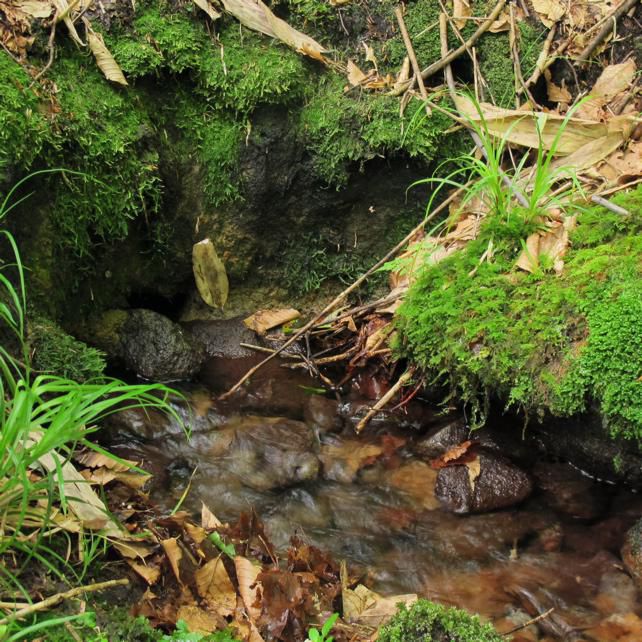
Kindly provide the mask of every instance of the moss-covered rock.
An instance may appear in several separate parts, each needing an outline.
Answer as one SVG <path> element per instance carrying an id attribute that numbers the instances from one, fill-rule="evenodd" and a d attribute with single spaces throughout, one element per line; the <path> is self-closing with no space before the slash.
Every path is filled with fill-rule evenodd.
<path id="1" fill-rule="evenodd" d="M 632 438 L 642 438 L 642 316 L 642 238 L 638 215 L 623 217 L 597 207 L 582 213 L 561 275 L 543 271 L 531 275 L 514 270 L 514 264 L 530 226 L 515 214 L 511 223 L 488 218 L 478 239 L 468 244 L 464 250 L 422 272 L 401 309 L 398 324 L 405 338 L 404 350 L 431 374 L 441 378 L 466 401 L 483 409 L 482 400 L 495 395 L 531 414 L 566 416 L 586 410 L 591 402 L 597 402 L 612 433 Z M 642 188 L 619 197 L 615 200 L 634 213 L 639 212 Z M 479 262 L 491 239 L 495 247 L 493 260 Z"/>
<path id="2" fill-rule="evenodd" d="M 477 616 L 471 615 L 460 609 L 446 607 L 426 600 L 420 599 L 408 609 L 402 605 L 396 615 L 385 625 L 380 630 L 377 639 L 381 642 L 501 642 L 504 638 L 496 632 L 490 624 L 483 624 Z"/>

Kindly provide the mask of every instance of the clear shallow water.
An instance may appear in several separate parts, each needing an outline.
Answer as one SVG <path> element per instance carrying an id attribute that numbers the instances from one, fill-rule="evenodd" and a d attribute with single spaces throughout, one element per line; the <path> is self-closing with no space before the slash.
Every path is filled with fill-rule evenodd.
<path id="1" fill-rule="evenodd" d="M 176 407 L 193 429 L 188 443 L 177 424 L 157 415 L 144 416 L 128 410 L 110 428 L 119 454 L 139 460 L 154 476 L 151 499 L 171 510 L 190 486 L 183 508 L 199 513 L 203 501 L 221 520 L 234 521 L 241 512 L 255 509 L 277 549 L 284 550 L 293 534 L 331 552 L 337 560 L 346 559 L 372 589 L 386 594 L 413 593 L 476 612 L 494 621 L 501 632 L 509 630 L 539 611 L 555 607 L 554 616 L 520 633 L 521 640 L 642 640 L 641 605 L 634 582 L 624 571 L 619 553 L 627 528 L 642 515 L 642 498 L 626 490 L 597 484 L 562 462 L 526 462 L 537 481 L 534 496 L 515 509 L 459 517 L 443 510 L 434 496 L 435 470 L 417 452 L 423 434 L 453 419 L 440 417 L 430 406 L 416 402 L 404 413 L 372 423 L 365 435 L 357 439 L 353 431 L 354 418 L 384 383 L 363 379 L 338 400 L 311 395 L 308 387 L 318 385 L 302 374 L 271 365 L 260 373 L 242 395 L 226 404 L 216 403 L 216 394 L 234 382 L 254 360 L 250 359 L 216 360 L 206 369 L 202 385 L 185 390 L 189 405 Z"/>

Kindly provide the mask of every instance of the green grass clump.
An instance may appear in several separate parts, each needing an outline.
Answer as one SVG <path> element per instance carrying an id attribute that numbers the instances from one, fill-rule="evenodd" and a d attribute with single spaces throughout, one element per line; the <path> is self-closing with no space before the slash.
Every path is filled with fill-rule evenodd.
<path id="1" fill-rule="evenodd" d="M 5 177 L 5 173 L 13 164 L 28 168 L 32 163 L 49 138 L 47 121 L 40 111 L 38 97 L 29 87 L 31 79 L 24 69 L 7 54 L 0 49 L 0 183 Z"/>
<path id="2" fill-rule="evenodd" d="M 573 244 L 565 259 L 564 271 L 559 276 L 544 269 L 533 275 L 514 270 L 514 264 L 530 228 L 515 225 L 511 234 L 510 227 L 490 216 L 477 239 L 438 265 L 423 269 L 399 312 L 398 325 L 405 339 L 404 350 L 434 377 L 445 383 L 465 401 L 483 409 L 481 401 L 494 394 L 530 413 L 565 416 L 585 410 L 593 400 L 599 403 L 613 433 L 633 438 L 642 438 L 642 326 L 639 321 L 642 308 L 642 237 L 635 216 L 615 218 L 600 207 L 579 214 L 579 228 L 572 237 Z M 641 188 L 616 200 L 634 213 L 642 195 Z M 493 260 L 479 263 L 491 240 L 494 246 Z M 598 233 L 592 227 L 596 220 L 601 220 Z"/>
<path id="3" fill-rule="evenodd" d="M 34 368 L 41 373 L 52 374 L 76 381 L 82 382 L 102 376 L 106 365 L 105 356 L 101 351 L 91 347 L 68 334 L 59 326 L 53 322 L 42 318 L 37 318 L 29 324 L 29 342 Z"/>
<path id="4" fill-rule="evenodd" d="M 402 605 L 392 619 L 379 630 L 377 639 L 381 642 L 500 642 L 505 639 L 496 632 L 492 625 L 482 623 L 477 616 L 471 615 L 461 609 L 445 607 L 421 598 L 409 608 Z"/>

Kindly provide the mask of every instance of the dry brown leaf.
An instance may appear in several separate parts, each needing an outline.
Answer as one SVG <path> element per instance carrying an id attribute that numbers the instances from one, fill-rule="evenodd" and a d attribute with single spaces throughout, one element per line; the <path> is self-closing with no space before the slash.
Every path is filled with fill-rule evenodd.
<path id="1" fill-rule="evenodd" d="M 611 184 L 625 184 L 642 176 L 642 141 L 631 141 L 625 150 L 618 150 L 610 155 L 596 168 L 595 172 Z"/>
<path id="2" fill-rule="evenodd" d="M 562 18 L 563 18 L 567 10 L 564 4 L 558 0 L 532 0 L 532 5 L 537 14 L 544 25 L 549 28 L 551 27 Z"/>
<path id="3" fill-rule="evenodd" d="M 103 454 L 92 450 L 87 450 L 76 455 L 75 458 L 79 463 L 90 468 L 97 468 L 102 467 L 119 472 L 126 471 L 137 465 L 137 462 L 123 459 L 117 460 L 107 454 Z"/>
<path id="4" fill-rule="evenodd" d="M 206 530 L 213 530 L 218 528 L 222 526 L 222 522 L 218 519 L 204 503 L 202 503 L 201 516 L 201 523 L 202 527 Z"/>
<path id="5" fill-rule="evenodd" d="M 221 556 L 209 561 L 202 567 L 197 570 L 194 575 L 197 588 L 199 595 L 205 600 L 222 615 L 225 616 L 232 614 L 236 605 L 237 596 L 234 588 L 226 570 Z"/>
<path id="6" fill-rule="evenodd" d="M 224 308 L 229 292 L 229 283 L 224 264 L 218 256 L 211 240 L 207 238 L 193 245 L 192 254 L 192 261 L 193 271 L 197 288 L 201 297 L 206 304 L 214 308 Z"/>
<path id="7" fill-rule="evenodd" d="M 70 6 L 67 0 L 52 0 L 57 12 L 57 17 L 55 18 L 57 22 L 60 20 L 60 16 L 64 16 L 63 20 L 72 38 L 78 45 L 83 47 L 86 46 L 78 34 L 73 21 L 70 16 Z"/>
<path id="8" fill-rule="evenodd" d="M 136 562 L 127 559 L 127 562 L 134 571 L 139 575 L 150 585 L 152 585 L 156 583 L 160 577 L 160 571 L 159 567 Z"/>
<path id="9" fill-rule="evenodd" d="M 313 39 L 291 27 L 287 22 L 275 16 L 269 8 L 260 0 L 222 0 L 225 10 L 232 14 L 244 25 L 249 28 L 260 32 L 272 37 L 277 38 L 301 53 L 325 62 L 324 54 L 327 50 Z"/>
<path id="10" fill-rule="evenodd" d="M 243 320 L 245 326 L 254 331 L 259 335 L 263 335 L 269 330 L 300 318 L 300 313 L 294 309 L 278 309 L 276 310 L 260 310 Z"/>
<path id="11" fill-rule="evenodd" d="M 164 550 L 174 574 L 179 583 L 182 584 L 179 565 L 183 555 L 182 551 L 179 546 L 177 538 L 169 538 L 160 542 Z"/>
<path id="12" fill-rule="evenodd" d="M 261 585 L 257 578 L 262 571 L 261 567 L 255 565 L 247 558 L 240 556 L 235 556 L 234 561 L 240 594 L 247 613 L 252 622 L 256 622 L 260 616 L 261 612 L 261 608 L 255 605 L 259 600 L 261 593 Z"/>
<path id="13" fill-rule="evenodd" d="M 209 0 L 193 0 L 196 5 L 203 11 L 214 21 L 221 17 L 222 14 L 217 10 Z"/>
<path id="14" fill-rule="evenodd" d="M 469 483 L 472 491 L 474 492 L 476 483 L 481 471 L 480 461 L 479 457 L 477 457 L 471 461 L 465 463 L 467 468 L 468 476 Z"/>
<path id="15" fill-rule="evenodd" d="M 636 66 L 634 58 L 628 60 L 620 64 L 609 65 L 605 67 L 589 93 L 593 98 L 600 97 L 609 102 L 618 95 L 628 90 L 633 82 L 636 74 Z"/>
<path id="16" fill-rule="evenodd" d="M 105 44 L 102 35 L 92 30 L 88 21 L 83 18 L 86 28 L 86 34 L 89 47 L 95 57 L 97 65 L 107 79 L 120 85 L 127 86 L 128 84 L 120 67 Z"/>
<path id="17" fill-rule="evenodd" d="M 213 613 L 194 605 L 183 605 L 178 609 L 176 620 L 183 620 L 187 626 L 189 631 L 193 633 L 208 634 L 213 633 L 222 628 L 227 624 L 222 618 Z"/>
<path id="18" fill-rule="evenodd" d="M 607 123 L 571 118 L 564 125 L 565 117 L 557 114 L 539 112 L 527 113 L 522 111 L 502 109 L 488 103 L 481 103 L 480 108 L 483 114 L 484 126 L 492 137 L 504 140 L 511 143 L 537 149 L 541 147 L 547 151 L 554 147 L 556 156 L 567 156 L 579 150 L 585 145 L 607 136 L 613 138 L 619 137 L 620 142 L 627 140 L 635 125 L 635 120 L 630 115 L 616 116 Z M 482 119 L 473 102 L 465 96 L 457 96 L 456 101 L 459 112 L 474 122 L 479 123 Z"/>
<path id="19" fill-rule="evenodd" d="M 562 86 L 556 85 L 552 80 L 550 70 L 546 69 L 544 73 L 546 81 L 547 93 L 549 100 L 553 102 L 568 104 L 572 101 L 572 97 L 570 93 L 566 88 L 563 81 Z M 579 114 L 575 113 L 578 117 Z"/>
<path id="20" fill-rule="evenodd" d="M 52 2 L 48 0 L 18 0 L 12 4 L 21 11 L 33 18 L 37 18 L 41 19 L 50 17 L 54 9 Z M 5 13 L 5 9 L 3 7 L 3 13 Z"/>
<path id="21" fill-rule="evenodd" d="M 576 217 L 567 217 L 564 222 L 556 221 L 549 221 L 547 231 L 531 234 L 526 241 L 526 246 L 518 258 L 515 266 L 530 273 L 537 272 L 540 268 L 540 258 L 544 255 L 552 262 L 554 270 L 559 274 L 563 268 L 563 257 L 567 250 L 569 242 L 569 231 L 575 227 Z"/>
<path id="22" fill-rule="evenodd" d="M 465 27 L 468 21 L 466 19 L 472 15 L 471 4 L 471 0 L 453 0 L 453 21 L 458 28 L 461 29 Z"/>
<path id="23" fill-rule="evenodd" d="M 363 72 L 359 68 L 353 61 L 349 59 L 347 63 L 347 78 L 350 85 L 354 87 L 360 85 L 367 79 L 367 75 Z"/>
<path id="24" fill-rule="evenodd" d="M 469 449 L 473 444 L 473 440 L 467 440 L 451 448 L 445 453 L 441 457 L 442 461 L 446 463 L 447 462 L 457 460 L 461 458 Z"/>
<path id="25" fill-rule="evenodd" d="M 374 50 L 371 46 L 364 42 L 361 42 L 365 50 L 366 57 L 366 61 L 371 62 L 376 70 L 377 68 L 377 59 Z"/>

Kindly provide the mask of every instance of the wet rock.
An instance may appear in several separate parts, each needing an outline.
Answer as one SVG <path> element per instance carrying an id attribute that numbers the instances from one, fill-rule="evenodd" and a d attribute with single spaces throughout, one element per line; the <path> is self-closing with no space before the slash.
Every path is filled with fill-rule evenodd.
<path id="1" fill-rule="evenodd" d="M 458 513 L 485 512 L 513 506 L 521 502 L 531 494 L 533 486 L 530 476 L 499 454 L 488 451 L 479 451 L 479 473 L 475 480 L 469 473 L 469 467 L 465 465 L 450 466 L 440 470 L 437 479 L 435 491 L 436 496 L 448 510 Z"/>
<path id="2" fill-rule="evenodd" d="M 626 613 L 635 611 L 637 608 L 637 602 L 638 590 L 633 579 L 625 573 L 615 568 L 605 572 L 601 577 L 597 596 L 594 602 L 599 611 L 604 615 L 610 615 L 614 613 Z"/>
<path id="3" fill-rule="evenodd" d="M 440 456 L 450 448 L 466 440 L 469 432 L 462 419 L 456 419 L 444 425 L 439 426 L 433 429 L 415 443 L 413 450 L 420 456 L 426 459 L 433 459 Z"/>
<path id="4" fill-rule="evenodd" d="M 147 309 L 113 310 L 107 312 L 91 326 L 94 343 L 111 357 L 120 361 L 127 367 L 143 378 L 156 381 L 172 381 L 190 378 L 199 370 L 205 358 L 205 353 L 201 344 L 186 334 L 180 326 L 161 314 Z"/>
<path id="5" fill-rule="evenodd" d="M 626 533 L 625 540 L 621 550 L 621 555 L 626 569 L 636 582 L 639 589 L 642 589 L 642 519 L 636 522 Z"/>
<path id="6" fill-rule="evenodd" d="M 256 344 L 256 338 L 254 333 L 244 325 L 242 316 L 234 318 L 222 320 L 192 321 L 181 324 L 186 332 L 204 346 L 207 356 L 228 359 L 234 359 L 255 356 L 256 352 L 239 344 L 243 343 Z"/>
<path id="7" fill-rule="evenodd" d="M 339 413 L 338 403 L 336 401 L 320 395 L 311 395 L 306 401 L 304 409 L 304 419 L 307 424 L 320 433 L 339 432 L 343 426 L 343 421 Z"/>
<path id="8" fill-rule="evenodd" d="M 608 505 L 608 494 L 604 486 L 597 483 L 566 464 L 542 462 L 536 466 L 534 473 L 538 486 L 543 492 L 547 504 L 560 514 L 576 519 L 591 520 L 599 518 L 604 512 Z"/>

